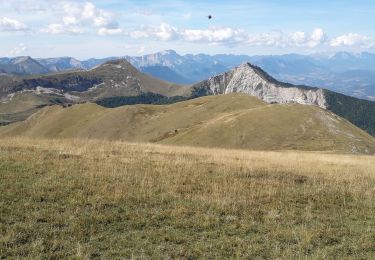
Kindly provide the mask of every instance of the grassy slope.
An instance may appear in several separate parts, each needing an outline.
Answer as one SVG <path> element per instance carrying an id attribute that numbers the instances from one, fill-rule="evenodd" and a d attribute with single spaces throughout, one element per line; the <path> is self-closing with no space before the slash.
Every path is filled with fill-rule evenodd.
<path id="1" fill-rule="evenodd" d="M 54 95 L 39 95 L 32 93 L 24 92 L 26 93 L 17 93 L 11 100 L 1 103 L 0 101 L 0 122 L 16 122 L 24 120 L 34 113 L 38 111 L 43 107 L 47 105 L 58 104 L 63 103 L 67 103 L 68 101 L 62 97 Z"/>
<path id="2" fill-rule="evenodd" d="M 375 152 L 375 143 L 374 138 L 358 128 L 326 111 L 313 106 L 293 105 L 268 105 L 253 97 L 242 94 L 225 95 L 205 97 L 165 106 L 140 105 L 119 107 L 114 109 L 107 109 L 94 104 L 87 104 L 64 108 L 57 106 L 46 108 L 35 114 L 26 121 L 5 127 L 0 129 L 0 136 L 10 136 L 21 135 L 31 137 L 44 137 L 51 138 L 70 137 L 136 141 L 145 142 L 155 142 L 171 144 L 229 148 L 237 148 L 266 150 L 273 149 L 324 150 L 331 150 L 343 152 Z"/>
<path id="3" fill-rule="evenodd" d="M 92 77 L 100 78 L 105 85 L 89 92 L 83 93 L 80 95 L 84 98 L 89 98 L 98 99 L 107 97 L 122 96 L 138 95 L 142 92 L 149 92 L 161 94 L 167 96 L 172 96 L 177 95 L 186 89 L 180 85 L 160 80 L 144 73 L 140 72 L 129 63 L 123 60 L 117 60 L 108 62 L 92 70 L 85 72 L 80 72 L 84 75 Z M 124 82 L 128 82 L 128 88 L 121 87 L 123 88 L 112 87 L 112 82 L 119 83 Z M 137 83 L 139 82 L 142 87 L 143 88 L 139 89 Z M 138 80 L 129 79 L 128 76 L 129 76 Z M 120 68 L 115 66 L 122 66 Z"/>
<path id="4" fill-rule="evenodd" d="M 375 158 L 368 156 L 356 156 L 310 153 L 274 152 L 250 152 L 234 150 L 220 150 L 119 143 L 101 141 L 2 139 L 0 143 L 0 258 L 75 258 L 82 259 L 100 257 L 105 259 L 128 258 L 175 259 L 180 258 L 208 258 L 331 259 L 375 259 L 375 189 Z"/>
<path id="5" fill-rule="evenodd" d="M 328 105 L 328 109 L 340 116 L 346 119 L 355 125 L 363 129 L 369 133 L 373 136 L 375 136 L 375 102 L 366 100 L 359 99 L 331 91 L 325 89 L 325 94 L 327 101 Z"/>

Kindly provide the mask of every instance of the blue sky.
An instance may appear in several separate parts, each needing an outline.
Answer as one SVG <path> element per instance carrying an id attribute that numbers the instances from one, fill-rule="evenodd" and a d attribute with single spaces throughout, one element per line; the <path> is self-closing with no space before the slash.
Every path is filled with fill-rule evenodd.
<path id="1" fill-rule="evenodd" d="M 10 56 L 29 55 L 35 57 L 71 56 L 82 59 L 92 57 L 101 57 L 127 55 L 140 55 L 168 49 L 173 49 L 180 53 L 206 53 L 210 54 L 223 53 L 246 54 L 250 55 L 265 54 L 302 53 L 306 54 L 319 53 L 330 53 L 340 51 L 351 51 L 355 52 L 374 51 L 375 33 L 373 26 L 375 22 L 375 1 L 365 0 L 304 0 L 293 0 L 203 1 L 167 0 L 163 1 L 99 0 L 84 1 L 76 0 L 0 0 L 0 56 Z M 210 20 L 206 17 L 210 14 L 214 17 Z"/>

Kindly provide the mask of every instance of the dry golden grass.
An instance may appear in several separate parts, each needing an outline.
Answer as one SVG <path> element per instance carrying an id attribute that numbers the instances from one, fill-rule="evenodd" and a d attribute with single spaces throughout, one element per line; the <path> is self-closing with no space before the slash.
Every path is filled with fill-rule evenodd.
<path id="1" fill-rule="evenodd" d="M 227 149 L 272 150 L 333 151 L 339 153 L 356 153 L 375 154 L 375 138 L 356 127 L 345 120 L 317 107 L 294 104 L 275 104 L 269 105 L 258 99 L 248 94 L 232 94 L 204 97 L 168 105 L 143 105 L 125 106 L 112 109 L 108 109 L 89 103 L 65 108 L 58 106 L 47 107 L 31 116 L 28 120 L 0 128 L 0 137 L 12 137 L 19 136 L 33 138 L 84 138 L 138 142 L 155 142 L 168 145 L 195 146 Z"/>
<path id="2" fill-rule="evenodd" d="M 211 149 L 73 139 L 67 140 L 39 140 L 16 138 L 0 140 L 0 193 L 0 258 L 26 257 L 31 258 L 162 258 L 311 258 L 315 259 L 340 258 L 375 258 L 375 157 L 327 154 L 308 152 L 257 152 L 238 150 Z"/>

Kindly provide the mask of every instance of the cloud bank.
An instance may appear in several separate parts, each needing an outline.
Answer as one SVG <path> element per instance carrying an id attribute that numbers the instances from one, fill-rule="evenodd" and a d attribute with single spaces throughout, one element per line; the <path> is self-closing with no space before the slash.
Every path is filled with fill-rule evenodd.
<path id="1" fill-rule="evenodd" d="M 251 33 L 243 29 L 227 26 L 210 26 L 206 28 L 199 28 L 179 27 L 163 21 L 158 21 L 157 23 L 149 22 L 144 25 L 138 26 L 133 24 L 125 26 L 119 22 L 118 14 L 98 7 L 93 2 L 85 1 L 58 1 L 36 0 L 14 0 L 13 4 L 15 9 L 22 14 L 27 13 L 54 13 L 53 21 L 49 20 L 45 23 L 34 28 L 16 18 L 11 18 L 7 16 L 0 17 L 0 31 L 9 33 L 30 32 L 57 35 L 97 35 L 101 37 L 124 37 L 124 39 L 142 40 L 146 39 L 155 41 L 168 42 L 177 41 L 187 43 L 199 43 L 232 47 L 236 46 L 286 48 L 298 48 L 307 50 L 321 47 L 334 49 L 349 48 L 369 49 L 374 47 L 374 42 L 370 37 L 353 32 L 332 37 L 319 26 L 311 31 L 297 31 L 293 32 L 275 31 L 256 33 Z M 185 20 L 191 20 L 191 13 L 184 13 L 181 18 Z"/>
<path id="2" fill-rule="evenodd" d="M 25 31 L 29 30 L 27 26 L 23 23 L 15 19 L 13 19 L 6 17 L 0 17 L 0 31 L 8 31 L 12 32 Z"/>

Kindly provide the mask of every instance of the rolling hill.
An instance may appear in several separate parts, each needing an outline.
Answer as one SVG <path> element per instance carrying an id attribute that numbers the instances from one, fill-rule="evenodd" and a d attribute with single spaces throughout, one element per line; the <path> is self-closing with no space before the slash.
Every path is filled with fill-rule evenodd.
<path id="1" fill-rule="evenodd" d="M 341 118 L 330 112 L 315 106 L 308 106 L 296 104 L 268 104 L 254 97 L 243 94 L 230 94 L 205 97 L 163 106 L 147 105 L 124 106 L 111 109 L 88 103 L 64 108 L 60 106 L 53 106 L 44 108 L 23 122 L 17 123 L 0 128 L 0 137 L 20 136 L 38 138 L 83 138 L 117 140 L 123 140 L 137 142 L 151 142 L 176 145 L 233 148 L 260 150 L 296 150 L 331 151 L 349 153 L 375 153 L 375 139 L 363 131 Z"/>
<path id="2" fill-rule="evenodd" d="M 68 105 L 76 103 L 91 102 L 108 97 L 125 96 L 136 96 L 145 93 L 151 93 L 160 94 L 164 96 L 175 96 L 182 92 L 184 88 L 176 84 L 163 81 L 140 72 L 125 60 L 117 60 L 108 62 L 88 71 L 79 71 L 60 73 L 38 76 L 21 77 L 7 76 L 2 76 L 3 80 L 0 83 L 0 121 L 7 122 L 13 120 L 9 120 L 10 114 L 21 113 L 17 116 L 10 116 L 14 118 L 24 119 L 33 111 L 37 108 L 53 104 L 59 104 Z"/>

